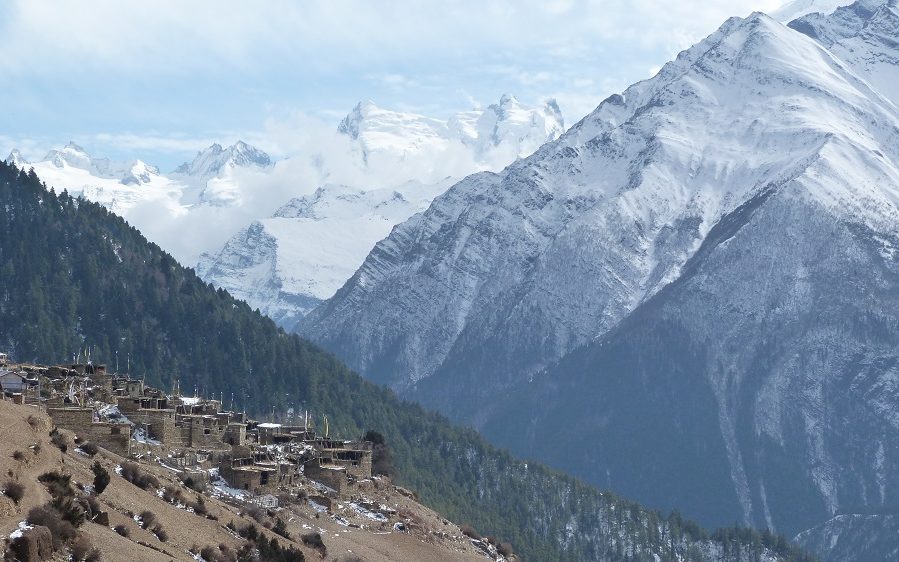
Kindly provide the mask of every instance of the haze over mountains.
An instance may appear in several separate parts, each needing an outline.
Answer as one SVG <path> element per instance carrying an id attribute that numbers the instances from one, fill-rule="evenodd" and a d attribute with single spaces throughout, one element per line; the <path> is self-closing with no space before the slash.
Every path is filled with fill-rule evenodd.
<path id="1" fill-rule="evenodd" d="M 351 276 L 377 241 L 386 236 L 394 225 L 425 209 L 432 199 L 465 175 L 482 170 L 498 170 L 518 158 L 527 156 L 548 140 L 556 139 L 565 129 L 559 107 L 551 100 L 539 107 L 526 106 L 510 95 L 504 95 L 497 104 L 456 114 L 447 121 L 379 108 L 372 101 L 360 102 L 339 125 L 334 135 L 316 153 L 301 153 L 275 163 L 268 154 L 241 141 L 227 148 L 215 143 L 166 175 L 142 161 L 116 162 L 93 157 L 74 143 L 50 152 L 43 160 L 30 164 L 15 149 L 6 161 L 33 168 L 50 185 L 101 203 L 123 216 L 186 265 L 197 265 L 202 277 L 250 303 L 286 326 L 292 326 L 310 307 L 331 296 Z"/>
<path id="2" fill-rule="evenodd" d="M 369 102 L 360 103 L 339 125 L 338 131 L 353 140 L 353 154 L 371 170 L 371 183 L 325 184 L 313 193 L 292 199 L 268 218 L 256 221 L 233 236 L 220 251 L 202 255 L 197 272 L 205 279 L 258 308 L 285 327 L 292 328 L 300 318 L 320 302 L 334 294 L 361 264 L 376 243 L 388 235 L 394 226 L 423 210 L 461 176 L 480 170 L 497 170 L 518 158 L 529 155 L 546 141 L 557 138 L 564 130 L 563 118 L 553 100 L 538 108 L 526 107 L 511 95 L 504 95 L 498 104 L 456 115 L 447 121 L 382 109 Z M 391 177 L 386 186 L 378 186 L 378 178 Z M 444 171 L 453 171 L 454 175 L 440 176 Z"/>
<path id="3" fill-rule="evenodd" d="M 685 508 L 712 525 L 735 520 L 796 535 L 848 510 L 869 513 L 895 506 L 899 492 L 899 389 L 896 385 L 899 279 L 899 119 L 896 71 L 899 67 L 899 11 L 894 0 L 864 0 L 826 15 L 813 11 L 785 25 L 763 14 L 733 19 L 648 79 L 609 99 L 558 139 L 499 173 L 479 173 L 461 181 L 379 243 L 345 287 L 299 322 L 298 330 L 332 350 L 371 379 L 483 430 L 494 442 L 657 506 Z M 850 543 L 866 526 L 854 519 L 843 540 Z M 840 541 L 818 542 L 824 554 Z M 879 560 L 870 550 L 857 559 Z M 704 475 L 685 481 L 684 473 Z"/>

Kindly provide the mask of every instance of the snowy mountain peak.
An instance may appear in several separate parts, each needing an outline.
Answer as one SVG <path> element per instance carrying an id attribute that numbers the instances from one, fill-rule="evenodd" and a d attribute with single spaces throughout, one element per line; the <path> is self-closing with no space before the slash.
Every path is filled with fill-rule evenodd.
<path id="1" fill-rule="evenodd" d="M 504 106 L 512 104 L 517 104 L 519 103 L 517 99 L 514 95 L 508 93 L 504 93 L 500 98 L 499 103 L 500 106 Z"/>
<path id="2" fill-rule="evenodd" d="M 824 207 L 839 209 L 844 216 L 867 217 L 869 208 L 892 210 L 888 192 L 828 170 L 864 170 L 873 175 L 896 176 L 887 160 L 899 157 L 899 116 L 871 86 L 817 42 L 757 12 L 746 18 L 731 18 L 712 35 L 682 53 L 654 76 L 609 99 L 562 137 L 495 175 L 471 175 L 434 201 L 429 209 L 400 225 L 370 253 L 365 263 L 337 295 L 303 320 L 300 330 L 349 358 L 353 366 L 398 389 L 405 390 L 436 373 L 446 374 L 456 353 L 484 358 L 481 372 L 510 378 L 534 372 L 607 330 L 681 274 L 681 270 L 717 222 L 766 188 L 793 181 L 794 191 Z M 504 146 L 537 124 L 552 128 L 552 118 L 541 111 L 520 112 L 507 100 L 477 117 L 477 141 Z M 394 317 L 395 310 L 416 311 L 405 317 Z M 491 342 L 492 350 L 476 349 L 481 342 Z M 802 189 L 794 178 L 806 173 Z M 869 155 L 888 154 L 883 162 Z M 425 268 L 421 256 L 431 256 Z"/>
<path id="3" fill-rule="evenodd" d="M 790 21 L 789 27 L 815 40 L 833 54 L 852 67 L 853 71 L 863 78 L 883 96 L 899 107 L 899 42 L 896 37 L 899 26 L 899 2 L 895 0 L 861 0 L 852 5 L 836 8 L 831 14 L 821 13 L 812 13 Z"/>
<path id="4" fill-rule="evenodd" d="M 240 140 L 225 149 L 220 144 L 215 143 L 203 151 L 198 152 L 197 156 L 190 162 L 185 162 L 177 168 L 174 173 L 203 178 L 209 178 L 219 176 L 231 169 L 252 167 L 267 168 L 272 165 L 271 158 L 264 152 Z"/>
<path id="5" fill-rule="evenodd" d="M 56 166 L 61 168 L 67 165 L 89 171 L 92 167 L 92 161 L 91 157 L 83 148 L 70 140 L 63 148 L 50 150 L 44 158 L 44 161 L 52 162 Z"/>
<path id="6" fill-rule="evenodd" d="M 564 122 L 556 100 L 548 100 L 541 106 L 532 107 L 522 103 L 513 94 L 502 94 L 498 103 L 456 114 L 445 121 L 412 113 L 392 111 L 379 107 L 371 101 L 359 102 L 341 122 L 337 131 L 360 143 L 364 162 L 368 165 L 373 153 L 383 157 L 397 157 L 404 159 L 416 153 L 432 151 L 444 152 L 466 149 L 480 169 L 499 169 L 515 159 L 529 155 L 545 142 L 555 139 L 564 132 Z"/>
<path id="7" fill-rule="evenodd" d="M 136 160 L 125 172 L 120 181 L 126 185 L 140 185 L 150 183 L 154 177 L 158 177 L 160 173 L 159 169 L 155 166 L 146 163 L 140 160 Z"/>
<path id="8" fill-rule="evenodd" d="M 794 19 L 813 13 L 819 13 L 825 15 L 831 14 L 838 8 L 852 3 L 852 0 L 794 0 L 787 3 L 780 8 L 770 13 L 771 17 L 785 24 Z"/>
<path id="9" fill-rule="evenodd" d="M 21 169 L 28 165 L 29 163 L 22 155 L 19 149 L 12 149 L 12 150 L 5 160 L 5 163 L 12 164 Z"/>

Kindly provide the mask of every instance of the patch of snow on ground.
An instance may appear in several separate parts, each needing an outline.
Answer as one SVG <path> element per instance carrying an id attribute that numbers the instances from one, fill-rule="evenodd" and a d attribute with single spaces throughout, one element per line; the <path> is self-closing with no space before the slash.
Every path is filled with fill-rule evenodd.
<path id="1" fill-rule="evenodd" d="M 220 495 L 229 496 L 237 499 L 244 500 L 250 494 L 246 491 L 231 487 L 226 480 L 221 477 L 217 468 L 209 469 L 210 480 L 213 486 L 212 491 L 213 495 Z"/>
<path id="2" fill-rule="evenodd" d="M 140 443 L 152 445 L 162 445 L 159 441 L 151 438 L 147 435 L 144 428 L 137 428 L 132 434 L 132 439 Z"/>
<path id="3" fill-rule="evenodd" d="M 312 500 L 308 500 L 308 505 L 318 512 L 321 513 L 328 511 L 326 507 L 320 504 L 319 504 Z"/>
<path id="4" fill-rule="evenodd" d="M 354 502 L 352 502 L 348 505 L 352 508 L 361 516 L 380 522 L 387 522 L 389 519 L 380 513 L 371 511 L 360 505 Z"/>
<path id="5" fill-rule="evenodd" d="M 9 540 L 13 540 L 23 536 L 24 532 L 34 527 L 30 526 L 32 525 L 28 525 L 26 521 L 22 521 L 18 523 L 17 529 L 12 532 L 9 536 Z"/>

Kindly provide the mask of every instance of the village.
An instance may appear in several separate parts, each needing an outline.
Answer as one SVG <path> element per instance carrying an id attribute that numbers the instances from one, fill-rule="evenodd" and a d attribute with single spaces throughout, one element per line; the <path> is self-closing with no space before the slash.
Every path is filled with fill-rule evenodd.
<path id="1" fill-rule="evenodd" d="M 122 374 L 108 372 L 106 365 L 87 362 L 52 366 L 10 363 L 6 354 L 0 353 L 0 387 L 4 400 L 37 406 L 48 414 L 56 426 L 71 431 L 85 440 L 126 458 L 153 459 L 193 482 L 212 486 L 237 500 L 253 502 L 263 507 L 277 507 L 282 498 L 289 498 L 297 491 L 300 478 L 309 479 L 320 493 L 317 499 L 322 505 L 347 496 L 357 482 L 370 480 L 372 476 L 372 444 L 361 440 L 351 441 L 331 438 L 326 423 L 323 434 L 318 433 L 307 413 L 297 425 L 251 420 L 245 413 L 225 410 L 221 400 L 183 396 L 177 382 L 169 393 Z"/>

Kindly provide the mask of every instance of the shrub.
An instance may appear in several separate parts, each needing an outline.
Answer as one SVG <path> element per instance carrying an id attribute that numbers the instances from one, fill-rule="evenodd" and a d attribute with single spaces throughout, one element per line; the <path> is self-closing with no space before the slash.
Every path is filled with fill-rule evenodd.
<path id="1" fill-rule="evenodd" d="M 70 495 L 68 496 L 60 496 L 53 499 L 51 504 L 59 513 L 62 518 L 70 523 L 75 527 L 81 526 L 87 519 L 87 515 L 90 509 L 85 500 Z"/>
<path id="2" fill-rule="evenodd" d="M 56 510 L 49 506 L 39 506 L 30 510 L 26 520 L 28 524 L 45 526 L 49 529 L 53 538 L 54 549 L 59 549 L 75 537 L 76 533 L 75 527 L 69 522 L 64 520 Z"/>
<path id="3" fill-rule="evenodd" d="M 369 430 L 362 439 L 372 444 L 372 474 L 377 475 L 390 476 L 394 475 L 395 471 L 393 464 L 392 453 L 390 448 L 382 434 Z"/>
<path id="4" fill-rule="evenodd" d="M 136 463 L 130 462 L 124 462 L 121 466 L 121 474 L 123 478 L 138 487 L 145 490 L 159 488 L 160 484 L 156 477 L 143 471 Z"/>
<path id="5" fill-rule="evenodd" d="M 245 513 L 259 523 L 263 523 L 266 517 L 266 512 L 257 506 L 250 506 Z"/>
<path id="6" fill-rule="evenodd" d="M 46 486 L 51 496 L 55 498 L 71 496 L 75 494 L 71 487 L 71 475 L 64 474 L 54 471 L 41 474 L 37 480 Z"/>
<path id="7" fill-rule="evenodd" d="M 188 507 L 192 508 L 197 515 L 202 516 L 208 516 L 208 509 L 206 505 L 205 501 L 202 496 L 198 495 L 196 502 L 189 502 Z"/>
<path id="8" fill-rule="evenodd" d="M 152 529 L 153 534 L 162 542 L 167 542 L 169 537 L 166 531 L 162 527 L 158 522 Z"/>
<path id="9" fill-rule="evenodd" d="M 119 524 L 121 525 L 116 525 L 114 528 L 115 532 L 122 536 L 126 538 L 130 536 L 130 528 L 123 524 Z"/>
<path id="10" fill-rule="evenodd" d="M 141 528 L 148 529 L 156 520 L 156 514 L 148 510 L 145 510 L 140 513 L 139 517 L 141 521 Z"/>
<path id="11" fill-rule="evenodd" d="M 90 457 L 95 456 L 99 451 L 99 447 L 95 444 L 91 442 L 86 442 L 80 445 L 80 450 Z"/>
<path id="12" fill-rule="evenodd" d="M 87 496 L 85 499 L 86 503 L 89 508 L 92 519 L 96 515 L 102 511 L 100 504 L 94 496 Z"/>
<path id="13" fill-rule="evenodd" d="M 20 450 L 16 450 L 12 455 L 13 459 L 19 462 L 23 462 L 26 458 L 26 457 L 25 453 Z"/>
<path id="14" fill-rule="evenodd" d="M 200 555 L 205 561 L 210 562 L 217 562 L 219 558 L 218 555 L 219 552 L 217 548 L 210 545 L 207 545 L 200 550 Z"/>
<path id="15" fill-rule="evenodd" d="M 93 553 L 96 557 L 94 560 L 99 560 L 99 551 L 93 547 L 86 535 L 80 534 L 71 545 L 71 559 L 75 562 L 87 562 Z"/>
<path id="16" fill-rule="evenodd" d="M 180 503 L 184 503 L 184 497 L 182 491 L 172 486 L 166 486 L 163 491 L 162 498 L 168 503 L 175 504 Z"/>
<path id="17" fill-rule="evenodd" d="M 205 492 L 207 487 L 201 480 L 197 480 L 190 476 L 187 476 L 183 481 L 186 487 L 198 493 Z"/>
<path id="18" fill-rule="evenodd" d="M 107 487 L 110 482 L 111 478 L 107 470 L 96 460 L 92 466 L 92 471 L 94 474 L 93 487 L 94 485 L 94 493 L 97 495 L 101 494 Z"/>
<path id="19" fill-rule="evenodd" d="M 507 558 L 514 556 L 515 554 L 514 550 L 511 544 L 507 542 L 504 542 L 497 546 L 497 552 Z"/>
<path id="20" fill-rule="evenodd" d="M 26 420 L 30 427 L 34 430 L 38 429 L 41 424 L 40 419 L 33 415 L 29 415 Z"/>
<path id="21" fill-rule="evenodd" d="M 463 535 L 476 540 L 481 540 L 484 538 L 470 525 L 466 524 L 461 527 L 461 531 Z"/>
<path id="22" fill-rule="evenodd" d="M 289 540 L 291 539 L 291 536 L 287 529 L 285 522 L 281 518 L 277 518 L 274 525 L 272 530 L 277 534 Z"/>
<path id="23" fill-rule="evenodd" d="M 25 494 L 25 486 L 19 482 L 10 480 L 5 485 L 2 492 L 8 497 L 12 499 L 17 506 Z"/>
<path id="24" fill-rule="evenodd" d="M 319 532 L 309 532 L 301 536 L 303 544 L 318 551 L 322 557 L 326 557 L 327 549 Z"/>
<path id="25" fill-rule="evenodd" d="M 202 548 L 199 553 L 202 558 L 208 562 L 237 562 L 239 556 L 231 548 L 224 544 L 221 544 L 217 547 L 210 545 L 208 545 Z M 269 560 L 269 558 L 261 557 L 259 558 L 263 560 Z M 251 559 L 249 556 L 245 559 Z"/>
<path id="26" fill-rule="evenodd" d="M 54 428 L 53 432 L 51 432 L 51 440 L 52 444 L 58 448 L 62 453 L 66 453 L 69 445 L 68 440 L 64 435 Z"/>

